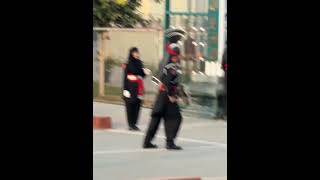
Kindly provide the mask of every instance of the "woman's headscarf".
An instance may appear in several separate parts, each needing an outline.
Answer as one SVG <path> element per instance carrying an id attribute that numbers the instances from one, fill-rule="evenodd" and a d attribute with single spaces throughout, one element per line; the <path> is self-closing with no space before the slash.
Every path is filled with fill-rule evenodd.
<path id="1" fill-rule="evenodd" d="M 128 59 L 128 63 L 129 63 L 133 60 L 136 60 L 136 58 L 134 58 L 132 54 L 134 53 L 132 52 L 139 52 L 138 48 L 134 47 L 132 47 L 129 51 Z"/>

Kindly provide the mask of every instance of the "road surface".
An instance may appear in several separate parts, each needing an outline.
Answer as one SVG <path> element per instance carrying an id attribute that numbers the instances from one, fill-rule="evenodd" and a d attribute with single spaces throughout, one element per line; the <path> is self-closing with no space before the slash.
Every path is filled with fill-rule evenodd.
<path id="1" fill-rule="evenodd" d="M 93 115 L 111 116 L 112 120 L 113 128 L 109 130 L 94 130 L 93 135 L 93 180 L 145 180 L 166 177 L 182 177 L 180 176 L 202 177 L 202 180 L 227 180 L 227 123 L 224 121 L 218 121 L 207 119 L 201 119 L 193 117 L 184 117 L 177 144 L 183 147 L 184 151 L 169 151 L 165 149 L 165 141 L 163 125 L 161 125 L 154 142 L 159 146 L 159 149 L 153 150 L 146 150 L 141 148 L 145 130 L 150 119 L 150 109 L 143 108 L 140 115 L 139 127 L 143 130 L 140 132 L 132 132 L 127 130 L 126 118 L 124 106 L 99 103 L 93 102 Z"/>

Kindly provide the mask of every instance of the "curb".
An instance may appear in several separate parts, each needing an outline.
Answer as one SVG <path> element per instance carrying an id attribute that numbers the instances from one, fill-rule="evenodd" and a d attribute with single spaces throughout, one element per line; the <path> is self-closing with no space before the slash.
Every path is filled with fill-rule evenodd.
<path id="1" fill-rule="evenodd" d="M 99 116 L 93 116 L 93 128 L 96 129 L 110 129 L 112 127 L 111 118 L 112 117 L 107 116 L 103 117 Z"/>
<path id="2" fill-rule="evenodd" d="M 164 177 L 160 178 L 156 178 L 148 179 L 149 180 L 201 180 L 201 177 Z"/>
<path id="3" fill-rule="evenodd" d="M 119 105 L 125 105 L 125 103 L 121 101 L 106 100 L 102 99 L 95 99 L 97 98 L 93 99 L 93 102 L 102 103 L 110 104 Z M 152 109 L 153 106 L 151 105 L 142 104 L 141 107 L 149 109 Z"/>
<path id="4" fill-rule="evenodd" d="M 161 180 L 201 180 L 201 178 L 199 177 L 181 177 L 179 178 L 172 178 L 158 179 Z"/>

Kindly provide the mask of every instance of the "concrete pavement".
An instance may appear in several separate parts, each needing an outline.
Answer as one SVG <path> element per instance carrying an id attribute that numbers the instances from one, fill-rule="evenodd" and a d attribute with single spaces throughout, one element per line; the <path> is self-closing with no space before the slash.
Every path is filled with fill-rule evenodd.
<path id="1" fill-rule="evenodd" d="M 140 114 L 139 127 L 143 130 L 140 132 L 135 132 L 127 131 L 127 126 L 124 106 L 99 103 L 93 102 L 93 111 L 94 115 L 107 115 L 112 117 L 113 129 L 107 130 L 94 130 L 93 139 L 93 180 L 128 180 L 151 179 L 165 177 L 179 177 L 184 176 L 201 177 L 205 180 L 227 180 L 227 124 L 223 121 L 218 121 L 188 117 L 184 117 L 183 123 L 177 140 L 177 144 L 183 147 L 184 151 L 167 151 L 165 148 L 165 139 L 163 126 L 162 123 L 154 142 L 159 146 L 159 149 L 153 150 L 146 150 L 141 148 L 144 134 L 150 119 L 150 109 L 143 108 Z"/>

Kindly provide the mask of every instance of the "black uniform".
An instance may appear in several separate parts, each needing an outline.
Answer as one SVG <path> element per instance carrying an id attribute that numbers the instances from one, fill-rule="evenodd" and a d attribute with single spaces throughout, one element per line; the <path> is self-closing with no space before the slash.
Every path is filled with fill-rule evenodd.
<path id="1" fill-rule="evenodd" d="M 128 79 L 128 75 L 130 74 L 144 78 L 146 75 L 143 70 L 143 64 L 141 60 L 137 59 L 135 59 L 131 56 L 129 56 L 129 58 L 128 62 L 125 66 L 124 73 L 123 90 L 125 91 L 126 90 L 130 93 L 130 97 L 127 97 L 123 96 L 125 103 L 126 107 L 126 111 L 128 124 L 131 129 L 138 130 L 136 126 L 138 119 L 142 100 L 138 95 L 138 88 L 139 84 L 137 82 L 133 82 L 129 80 Z"/>
<path id="2" fill-rule="evenodd" d="M 223 56 L 221 67 L 224 70 L 225 74 L 223 81 L 224 91 L 219 95 L 218 100 L 219 111 L 218 116 L 219 117 L 225 118 L 226 115 L 227 117 L 227 48 L 226 48 L 224 53 Z"/>
<path id="3" fill-rule="evenodd" d="M 148 128 L 144 142 L 143 147 L 146 148 L 156 148 L 157 146 L 152 144 L 151 142 L 155 135 L 158 128 L 160 124 L 161 119 L 164 118 L 164 122 L 165 130 L 167 141 L 167 149 L 174 149 L 178 150 L 182 148 L 175 145 L 174 140 L 179 130 L 182 119 L 179 107 L 177 102 L 171 102 L 169 97 L 173 97 L 177 98 L 178 94 L 177 92 L 177 88 L 180 82 L 180 74 L 177 65 L 171 61 L 173 57 L 179 59 L 180 51 L 179 45 L 176 43 L 183 37 L 186 32 L 180 29 L 168 29 L 165 33 L 166 39 L 168 40 L 165 48 L 169 55 L 168 61 L 164 62 L 164 67 L 160 69 L 159 78 L 161 82 L 160 85 L 160 90 L 153 108 L 151 116 L 151 121 Z"/>
<path id="4" fill-rule="evenodd" d="M 182 119 L 179 106 L 176 102 L 172 103 L 169 99 L 169 96 L 176 97 L 177 95 L 176 87 L 180 84 L 180 76 L 178 72 L 177 65 L 169 62 L 163 69 L 162 78 L 161 76 L 162 87 L 161 87 L 155 103 L 152 112 L 151 117 L 152 117 L 144 142 L 144 146 L 152 145 L 151 142 L 155 135 L 158 128 L 160 124 L 161 118 L 164 118 L 164 122 L 165 130 L 167 141 L 167 146 L 174 146 L 174 140 L 179 130 Z"/>
<path id="5" fill-rule="evenodd" d="M 225 90 L 227 93 L 227 49 L 226 47 L 224 54 L 223 53 L 222 67 L 225 73 L 225 75 L 224 82 Z"/>

